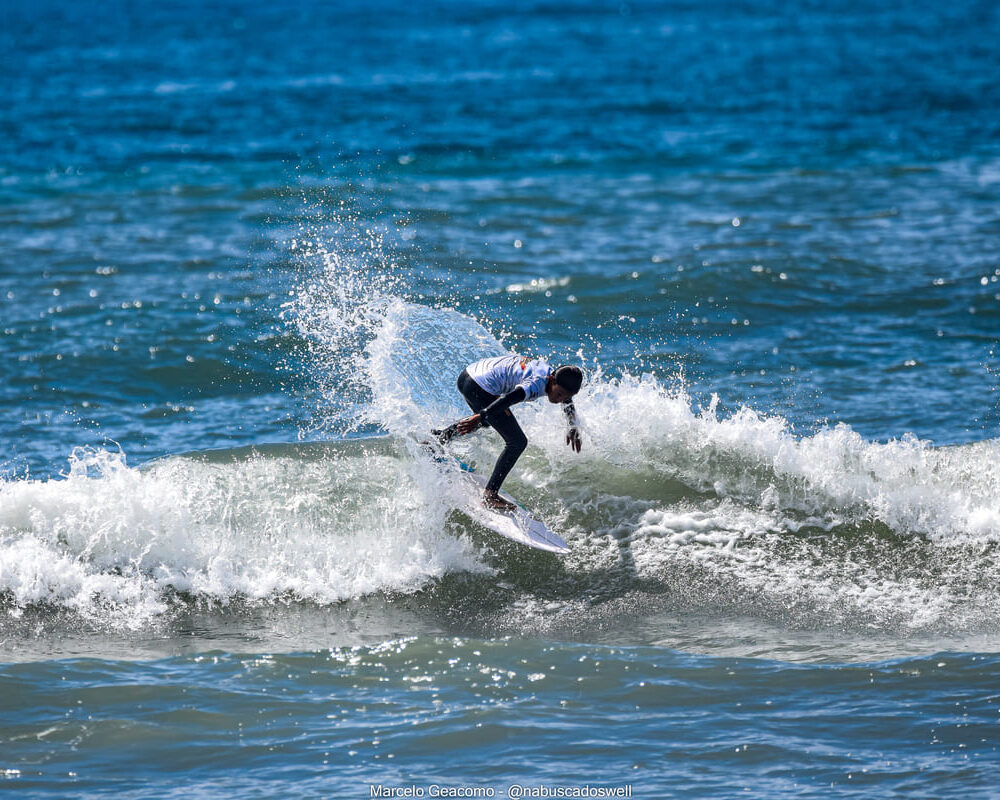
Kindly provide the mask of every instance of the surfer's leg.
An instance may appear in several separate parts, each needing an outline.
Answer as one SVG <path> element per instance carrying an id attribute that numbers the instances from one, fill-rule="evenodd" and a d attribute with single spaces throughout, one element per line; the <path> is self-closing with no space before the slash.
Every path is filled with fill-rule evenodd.
<path id="1" fill-rule="evenodd" d="M 473 413 L 478 413 L 496 400 L 496 396 L 483 390 L 469 375 L 464 369 L 457 379 L 457 387 Z M 442 430 L 431 431 L 443 445 L 457 435 L 457 422 Z M 488 428 L 488 424 L 484 420 L 482 424 Z"/>
<path id="2" fill-rule="evenodd" d="M 508 409 L 499 415 L 492 415 L 494 419 L 493 427 L 503 438 L 505 442 L 505 447 L 496 463 L 495 467 L 486 488 L 487 493 L 496 493 L 500 488 L 507 475 L 527 446 L 527 439 L 512 413 Z"/>
<path id="3" fill-rule="evenodd" d="M 495 401 L 498 397 L 481 388 L 469 375 L 467 371 L 463 370 L 458 379 L 457 386 L 473 413 L 478 413 Z"/>

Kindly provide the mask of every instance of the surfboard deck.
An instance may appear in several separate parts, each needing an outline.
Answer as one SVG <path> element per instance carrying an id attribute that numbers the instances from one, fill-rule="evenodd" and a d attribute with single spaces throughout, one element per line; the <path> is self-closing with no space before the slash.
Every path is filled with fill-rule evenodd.
<path id="1" fill-rule="evenodd" d="M 501 491 L 500 496 L 515 506 L 515 511 L 504 512 L 487 507 L 483 501 L 483 492 L 488 480 L 471 466 L 461 461 L 437 446 L 424 443 L 424 447 L 431 455 L 439 469 L 448 477 L 457 506 L 473 520 L 499 535 L 523 545 L 544 551 L 562 554 L 570 552 L 570 548 L 560 536 L 546 526 L 544 522 L 535 518 L 509 494 Z"/>

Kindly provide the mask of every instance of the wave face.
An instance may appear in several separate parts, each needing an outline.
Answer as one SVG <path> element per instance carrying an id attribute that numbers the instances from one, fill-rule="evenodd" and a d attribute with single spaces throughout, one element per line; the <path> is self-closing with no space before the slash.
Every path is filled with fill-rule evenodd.
<path id="1" fill-rule="evenodd" d="M 873 443 L 844 423 L 800 434 L 786 417 L 744 405 L 724 411 L 717 396 L 699 403 L 686 380 L 636 366 L 605 371 L 601 349 L 555 347 L 552 359 L 583 362 L 589 377 L 577 401 L 585 437 L 581 455 L 564 447 L 561 413 L 543 401 L 516 408 L 531 443 L 505 487 L 563 534 L 573 552 L 561 560 L 516 548 L 487 534 L 464 515 L 416 443 L 429 431 L 468 413 L 454 383 L 465 364 L 535 342 L 505 333 L 507 324 L 414 296 L 409 270 L 355 212 L 330 214 L 323 197 L 298 217 L 286 247 L 294 269 L 281 313 L 284 371 L 303 370 L 314 384 L 317 413 L 300 427 L 301 434 L 333 438 L 324 444 L 261 445 L 169 455 L 136 468 L 120 449 L 78 447 L 61 477 L 7 477 L 0 484 L 0 596 L 8 629 L 26 632 L 34 622 L 140 632 L 174 624 L 198 611 L 272 613 L 282 626 L 280 609 L 365 609 L 368 622 L 342 626 L 381 635 L 427 627 L 431 633 L 534 634 L 631 643 L 701 641 L 719 637 L 673 631 L 678 617 L 754 620 L 758 629 L 847 630 L 854 636 L 939 637 L 995 635 L 1000 578 L 1000 441 L 940 447 L 912 436 Z M 500 443 L 487 431 L 455 442 L 455 453 L 487 471 L 497 456 Z M 568 283 L 511 284 L 505 294 L 543 294 Z M 377 597 L 389 608 L 370 615 Z"/>
<path id="2" fill-rule="evenodd" d="M 471 631 L 559 633 L 598 639 L 621 620 L 678 611 L 739 613 L 786 624 L 918 633 L 994 631 L 1000 575 L 1000 442 L 938 447 L 911 437 L 874 444 L 844 425 L 798 436 L 785 419 L 745 409 L 724 416 L 713 402 L 698 408 L 681 386 L 647 375 L 609 378 L 595 368 L 576 404 L 584 423 L 585 447 L 579 456 L 564 447 L 560 412 L 542 401 L 516 410 L 531 443 L 506 487 L 564 534 L 574 551 L 561 561 L 496 542 L 455 509 L 439 475 L 414 443 L 424 431 L 464 413 L 453 379 L 466 362 L 505 349 L 483 326 L 457 312 L 381 296 L 355 363 L 370 394 L 362 416 L 388 433 L 321 444 L 287 445 L 166 457 L 138 469 L 127 465 L 123 453 L 79 449 L 59 480 L 8 480 L 0 485 L 0 589 L 10 610 L 45 606 L 70 611 L 96 623 L 136 628 L 189 607 L 301 603 L 321 607 L 378 595 L 415 599 Z M 500 447 L 486 431 L 455 443 L 456 454 L 488 470 Z"/>
<path id="3" fill-rule="evenodd" d="M 5 17 L 0 40 L 16 68 L 0 87 L 0 107 L 33 109 L 0 137 L 0 623 L 20 643 L 51 624 L 148 633 L 230 613 L 279 628 L 298 614 L 337 621 L 340 632 L 533 633 L 638 643 L 710 641 L 706 619 L 733 627 L 909 638 L 994 635 L 1000 484 L 996 438 L 1000 264 L 996 263 L 996 187 L 1000 183 L 994 50 L 967 46 L 998 27 L 992 11 L 848 4 L 801 9 L 791 30 L 785 4 L 526 4 L 513 18 L 501 3 L 443 4 L 434 14 L 391 0 L 384 7 L 329 10 L 306 5 L 208 9 L 183 1 L 97 19 L 86 6 L 53 9 L 56 26 L 22 8 Z M 579 456 L 564 447 L 559 412 L 541 402 L 516 411 L 532 441 L 508 488 L 567 537 L 574 552 L 560 560 L 508 547 L 458 512 L 412 440 L 466 412 L 453 381 L 467 362 L 510 349 L 583 364 L 590 378 L 579 402 L 586 440 Z M 461 456 L 488 470 L 500 446 L 488 431 L 455 444 Z M 258 64 L 247 53 L 282 54 Z"/>

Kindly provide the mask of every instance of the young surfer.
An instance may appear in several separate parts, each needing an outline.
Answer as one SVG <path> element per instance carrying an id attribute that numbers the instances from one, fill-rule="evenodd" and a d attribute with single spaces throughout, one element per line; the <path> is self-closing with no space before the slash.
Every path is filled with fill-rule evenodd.
<path id="1" fill-rule="evenodd" d="M 510 406 L 523 401 L 534 400 L 545 394 L 551 403 L 562 404 L 569 426 L 565 442 L 578 453 L 582 445 L 572 398 L 582 386 L 583 375 L 578 367 L 565 365 L 554 369 L 543 359 L 530 360 L 519 355 L 512 355 L 483 359 L 468 366 L 458 377 L 457 387 L 475 414 L 451 425 L 446 429 L 433 432 L 442 444 L 457 435 L 465 435 L 483 427 L 491 427 L 499 433 L 505 442 L 505 447 L 497 461 L 484 493 L 484 504 L 496 510 L 512 511 L 515 507 L 498 494 L 501 485 L 527 445 L 527 439 L 510 410 Z"/>

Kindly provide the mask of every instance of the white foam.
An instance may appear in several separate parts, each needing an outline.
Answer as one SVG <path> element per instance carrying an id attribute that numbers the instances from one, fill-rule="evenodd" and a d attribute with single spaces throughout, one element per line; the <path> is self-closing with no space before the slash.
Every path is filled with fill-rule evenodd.
<path id="1" fill-rule="evenodd" d="M 468 540 L 445 529 L 446 508 L 436 501 L 432 487 L 413 472 L 414 463 L 404 456 L 372 451 L 355 444 L 320 460 L 285 457 L 259 457 L 215 463 L 187 458 L 172 458 L 141 470 L 128 467 L 120 454 L 89 452 L 77 454 L 67 477 L 50 481 L 24 480 L 0 483 L 0 591 L 9 593 L 17 606 L 44 602 L 98 615 L 117 610 L 121 624 L 138 625 L 167 609 L 167 598 L 180 591 L 209 602 L 225 604 L 236 598 L 252 600 L 303 599 L 325 604 L 379 591 L 410 592 L 453 570 L 486 570 Z"/>
<path id="2" fill-rule="evenodd" d="M 883 444 L 866 441 L 849 427 L 841 424 L 809 436 L 796 437 L 783 417 L 762 415 L 745 408 L 729 417 L 719 416 L 715 402 L 697 411 L 685 391 L 647 375 L 590 383 L 575 402 L 586 425 L 588 458 L 636 472 L 652 472 L 678 479 L 692 488 L 735 500 L 754 508 L 774 508 L 843 521 L 880 522 L 899 535 L 923 535 L 942 544 L 976 541 L 1000 541 L 1000 440 L 970 446 L 938 448 L 909 436 Z M 558 430 L 538 430 L 533 440 L 542 444 L 558 469 L 573 463 L 563 455 Z"/>

